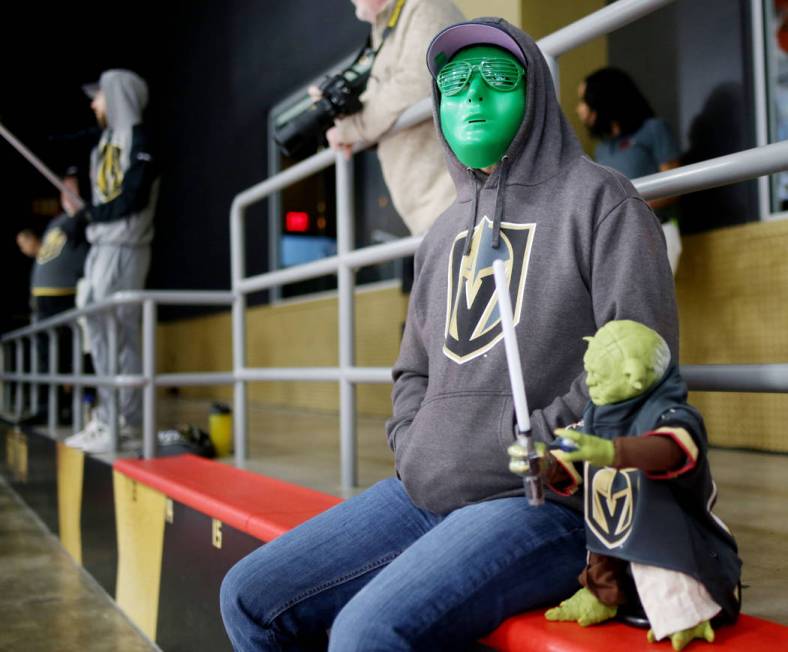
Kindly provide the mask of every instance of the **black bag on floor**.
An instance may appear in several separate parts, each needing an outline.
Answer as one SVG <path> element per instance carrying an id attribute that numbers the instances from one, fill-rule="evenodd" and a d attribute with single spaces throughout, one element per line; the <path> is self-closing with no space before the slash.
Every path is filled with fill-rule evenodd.
<path id="1" fill-rule="evenodd" d="M 158 456 L 169 456 L 183 454 L 192 454 L 207 458 L 216 458 L 216 452 L 213 444 L 208 434 L 203 430 L 193 425 L 187 424 L 170 430 L 158 431 Z"/>

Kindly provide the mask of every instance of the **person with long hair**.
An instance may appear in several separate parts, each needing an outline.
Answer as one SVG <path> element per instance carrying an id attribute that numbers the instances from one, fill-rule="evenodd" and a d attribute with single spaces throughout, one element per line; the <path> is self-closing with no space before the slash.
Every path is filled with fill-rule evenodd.
<path id="1" fill-rule="evenodd" d="M 665 120 L 656 117 L 652 108 L 631 77 L 620 69 L 609 67 L 596 70 L 579 85 L 577 115 L 593 137 L 598 139 L 593 157 L 598 163 L 611 167 L 632 179 L 672 169 L 679 166 L 679 151 L 671 129 Z M 677 221 L 675 197 L 648 201 L 663 225 L 671 268 L 675 275 L 681 250 L 681 245 Z"/>

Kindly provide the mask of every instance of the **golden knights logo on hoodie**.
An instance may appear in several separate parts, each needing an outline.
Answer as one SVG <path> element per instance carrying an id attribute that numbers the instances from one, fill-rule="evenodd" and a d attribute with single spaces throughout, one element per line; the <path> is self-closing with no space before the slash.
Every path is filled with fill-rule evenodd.
<path id="1" fill-rule="evenodd" d="M 121 149 L 117 146 L 107 141 L 101 148 L 98 168 L 96 182 L 103 203 L 111 201 L 121 194 L 124 175 L 121 163 Z"/>
<path id="2" fill-rule="evenodd" d="M 67 237 L 60 227 L 50 228 L 45 234 L 43 242 L 36 257 L 36 262 L 40 265 L 45 264 L 58 257 L 62 251 L 67 241 Z"/>
<path id="3" fill-rule="evenodd" d="M 504 260 L 506 276 L 509 283 L 514 325 L 519 323 L 523 308 L 523 296 L 535 224 L 501 223 L 499 248 L 492 248 L 493 232 L 493 222 L 485 215 L 473 229 L 470 252 L 463 256 L 468 230 L 463 231 L 457 235 L 452 245 L 448 266 L 448 284 L 444 352 L 447 357 L 460 364 L 464 363 L 486 353 L 503 338 L 492 266 L 495 260 Z"/>

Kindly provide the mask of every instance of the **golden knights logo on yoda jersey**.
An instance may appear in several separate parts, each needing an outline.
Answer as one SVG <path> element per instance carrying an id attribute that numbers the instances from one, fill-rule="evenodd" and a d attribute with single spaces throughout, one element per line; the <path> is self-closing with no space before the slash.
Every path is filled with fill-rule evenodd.
<path id="1" fill-rule="evenodd" d="M 612 549 L 623 546 L 632 532 L 636 503 L 638 497 L 640 482 L 639 470 L 633 468 L 617 469 L 608 467 L 600 468 L 585 464 L 585 477 L 584 512 L 587 526 L 605 548 Z"/>
<path id="2" fill-rule="evenodd" d="M 467 255 L 462 255 L 468 230 L 460 232 L 453 241 L 448 264 L 448 285 L 445 332 L 444 354 L 459 364 L 469 361 L 488 351 L 503 337 L 493 275 L 493 262 L 500 259 L 504 262 L 513 310 L 513 319 L 515 327 L 519 323 L 523 308 L 523 298 L 530 253 L 536 225 L 501 222 L 500 243 L 498 249 L 492 248 L 493 222 L 485 215 L 474 228 L 470 250 Z"/>

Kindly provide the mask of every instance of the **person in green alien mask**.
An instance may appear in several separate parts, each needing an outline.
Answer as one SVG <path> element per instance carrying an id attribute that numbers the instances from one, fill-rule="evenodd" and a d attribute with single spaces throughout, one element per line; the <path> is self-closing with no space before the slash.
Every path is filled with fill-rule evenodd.
<path id="1" fill-rule="evenodd" d="M 463 50 L 453 57 L 450 63 L 442 68 L 437 78 L 438 87 L 441 93 L 440 118 L 444 136 L 459 160 L 468 167 L 489 171 L 500 161 L 521 125 L 526 106 L 524 87 L 526 82 L 523 65 L 510 52 L 494 46 L 473 46 Z"/>
<path id="2" fill-rule="evenodd" d="M 570 451 L 555 449 L 543 458 L 548 484 L 563 494 L 583 493 L 589 561 L 578 579 L 584 587 L 545 614 L 548 620 L 575 621 L 584 627 L 614 618 L 620 610 L 633 614 L 633 603 L 641 603 L 650 624 L 648 641 L 669 638 L 675 651 L 681 650 L 695 638 L 714 642 L 712 622 L 735 622 L 739 611 L 740 562 L 735 541 L 723 523 L 711 511 L 715 490 L 706 456 L 707 438 L 701 415 L 686 403 L 687 389 L 675 366 L 671 366 L 670 351 L 663 338 L 651 329 L 630 319 L 608 322 L 589 338 L 584 360 L 590 399 L 581 421 L 573 428 L 556 430 Z M 527 453 L 518 443 L 509 447 L 510 470 L 521 474 L 527 467 Z M 575 463 L 585 464 L 582 477 L 574 467 Z"/>
<path id="3" fill-rule="evenodd" d="M 588 399 L 582 364 L 584 337 L 612 319 L 635 319 L 658 331 L 674 354 L 678 350 L 674 286 L 660 224 L 629 181 L 586 158 L 557 101 L 549 68 L 533 38 L 500 18 L 481 18 L 450 26 L 436 35 L 427 48 L 426 65 L 432 77 L 433 118 L 458 197 L 431 225 L 415 254 L 415 274 L 399 356 L 393 367 L 392 415 L 385 425 L 396 473 L 250 554 L 229 571 L 222 586 L 220 608 L 235 650 L 323 649 L 330 628 L 329 651 L 464 650 L 512 615 L 571 596 L 585 562 L 586 546 L 581 499 L 550 490 L 543 506 L 529 507 L 520 479 L 509 471 L 506 449 L 514 440 L 514 416 L 492 270 L 494 260 L 504 260 L 529 401 L 533 437 L 549 445 L 554 429 L 577 422 Z"/>

